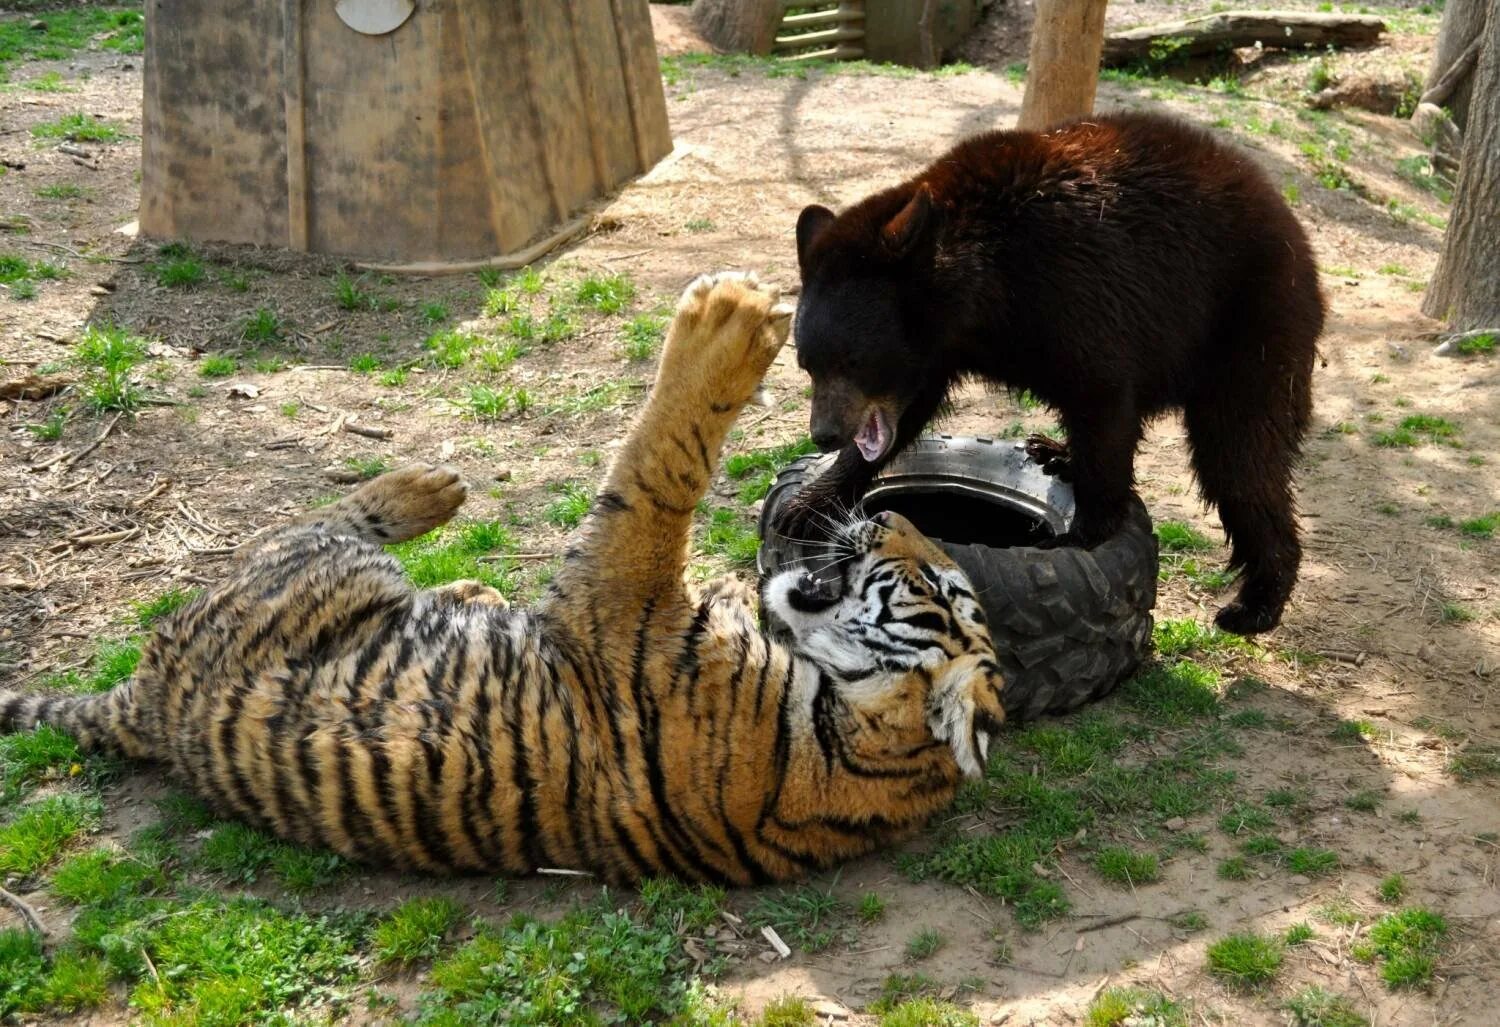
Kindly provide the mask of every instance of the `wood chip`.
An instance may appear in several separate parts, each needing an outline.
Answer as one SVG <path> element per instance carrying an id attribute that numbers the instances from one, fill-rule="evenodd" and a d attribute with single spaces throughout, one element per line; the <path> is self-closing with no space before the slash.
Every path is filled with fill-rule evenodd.
<path id="1" fill-rule="evenodd" d="M 782 959 L 791 958 L 791 950 L 772 927 L 764 925 L 761 929 L 761 934 L 772 946 L 777 956 Z"/>
<path id="2" fill-rule="evenodd" d="M 0 399 L 36 401 L 50 398 L 77 382 L 73 376 L 59 374 L 49 375 L 30 374 L 23 378 L 0 384 Z"/>
<path id="3" fill-rule="evenodd" d="M 389 429 L 362 425 L 346 420 L 343 425 L 343 432 L 378 440 L 390 440 L 395 433 Z"/>

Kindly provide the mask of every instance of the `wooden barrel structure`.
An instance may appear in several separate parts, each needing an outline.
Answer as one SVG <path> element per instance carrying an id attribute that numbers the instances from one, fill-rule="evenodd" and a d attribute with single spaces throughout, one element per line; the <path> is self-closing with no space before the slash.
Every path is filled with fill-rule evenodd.
<path id="1" fill-rule="evenodd" d="M 352 257 L 373 266 L 422 272 L 523 264 L 581 232 L 589 206 L 655 165 L 672 147 L 647 0 L 244 0 L 147 0 L 140 232 L 151 237 L 244 243 Z"/>

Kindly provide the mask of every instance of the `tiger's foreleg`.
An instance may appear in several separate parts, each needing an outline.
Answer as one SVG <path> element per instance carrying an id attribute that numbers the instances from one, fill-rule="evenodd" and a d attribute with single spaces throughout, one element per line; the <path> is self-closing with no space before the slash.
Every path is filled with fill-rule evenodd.
<path id="1" fill-rule="evenodd" d="M 684 293 L 670 328 L 656 382 L 644 409 L 617 456 L 582 531 L 582 536 L 558 575 L 558 596 L 567 594 L 566 584 L 586 584 L 590 592 L 637 611 L 646 600 L 685 596 L 682 579 L 693 513 L 716 471 L 723 442 L 737 414 L 752 397 L 787 336 L 792 308 L 779 303 L 776 290 L 760 286 L 751 275 L 722 274 L 698 278 Z"/>

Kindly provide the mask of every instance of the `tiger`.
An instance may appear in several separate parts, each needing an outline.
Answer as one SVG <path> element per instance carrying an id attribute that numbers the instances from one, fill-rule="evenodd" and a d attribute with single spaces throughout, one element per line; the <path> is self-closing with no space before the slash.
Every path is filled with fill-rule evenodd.
<path id="1" fill-rule="evenodd" d="M 791 880 L 903 839 L 951 801 L 965 776 L 981 775 L 990 741 L 1003 720 L 1001 674 L 979 602 L 960 569 L 904 518 L 888 512 L 846 526 L 840 583 L 829 586 L 794 568 L 768 579 L 762 593 L 790 634 L 761 628 L 753 589 L 731 577 L 697 588 L 685 579 L 694 511 L 714 477 L 728 431 L 786 340 L 792 309 L 752 276 L 728 273 L 696 279 L 677 304 L 654 385 L 546 592 L 528 611 L 510 607 L 494 588 L 469 580 L 417 591 L 384 546 L 421 536 L 451 519 L 467 493 L 457 470 L 421 463 L 392 471 L 263 535 L 234 556 L 228 576 L 158 624 L 131 679 L 94 697 L 0 691 L 0 732 L 47 725 L 72 734 L 82 748 L 164 763 L 172 777 L 221 811 L 294 842 L 326 848 L 359 863 L 420 872 L 488 872 L 521 877 L 548 868 L 580 871 L 621 886 L 657 876 L 738 886 Z"/>

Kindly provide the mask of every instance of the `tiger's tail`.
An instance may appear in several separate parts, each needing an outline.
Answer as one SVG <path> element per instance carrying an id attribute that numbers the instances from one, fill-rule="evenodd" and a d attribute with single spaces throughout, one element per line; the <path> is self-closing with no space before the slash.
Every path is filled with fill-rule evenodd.
<path id="1" fill-rule="evenodd" d="M 151 754 L 134 697 L 135 680 L 129 680 L 104 693 L 93 695 L 64 695 L 48 693 L 31 693 L 0 689 L 0 734 L 27 731 L 46 725 L 70 734 L 85 751 L 110 751 L 134 758 L 148 758 Z"/>

